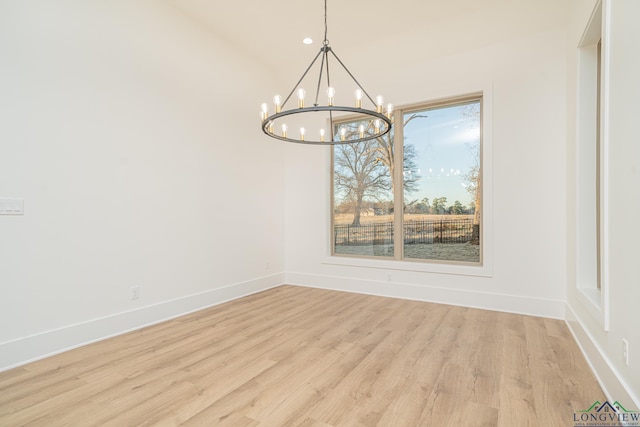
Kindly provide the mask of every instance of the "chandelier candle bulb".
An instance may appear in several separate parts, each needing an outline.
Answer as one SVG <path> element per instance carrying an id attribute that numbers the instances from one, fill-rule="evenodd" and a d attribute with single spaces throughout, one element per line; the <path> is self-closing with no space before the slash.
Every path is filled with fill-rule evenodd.
<path id="1" fill-rule="evenodd" d="M 374 122 L 374 131 L 376 134 L 380 132 L 380 127 L 381 123 L 379 119 L 376 119 Z"/>
<path id="2" fill-rule="evenodd" d="M 273 121 L 269 121 L 268 124 L 268 132 L 272 134 L 274 133 L 274 125 Z"/>
<path id="3" fill-rule="evenodd" d="M 280 113 L 281 112 L 282 104 L 282 99 L 280 95 L 275 95 L 273 99 L 274 104 L 276 113 Z"/>
<path id="4" fill-rule="evenodd" d="M 320 140 L 321 142 L 325 142 L 325 131 L 324 129 L 320 129 Z"/>
<path id="5" fill-rule="evenodd" d="M 300 140 L 303 141 L 305 140 L 305 128 L 303 127 L 301 128 L 300 129 Z"/>
<path id="6" fill-rule="evenodd" d="M 345 127 L 341 127 L 340 132 L 340 139 L 341 141 L 345 141 L 346 137 L 346 129 Z"/>
<path id="7" fill-rule="evenodd" d="M 393 104 L 389 103 L 387 106 L 387 116 L 390 120 L 392 118 L 393 112 Z"/>
<path id="8" fill-rule="evenodd" d="M 306 92 L 305 91 L 303 88 L 299 88 L 301 89 L 298 89 L 298 107 L 300 108 L 304 108 L 304 101 Z"/>
<path id="9" fill-rule="evenodd" d="M 378 113 L 382 113 L 383 109 L 384 98 L 382 96 L 378 95 L 376 98 L 376 110 Z"/>
<path id="10" fill-rule="evenodd" d="M 333 106 L 334 104 L 335 90 L 336 89 L 332 87 L 328 87 L 327 90 L 328 104 L 329 106 Z"/>
<path id="11" fill-rule="evenodd" d="M 268 116 L 268 107 L 266 103 L 262 103 L 261 108 L 261 120 L 264 121 Z"/>
<path id="12" fill-rule="evenodd" d="M 281 128 L 282 130 L 282 136 L 286 138 L 287 136 L 287 131 L 288 129 L 286 124 L 283 124 Z"/>
<path id="13" fill-rule="evenodd" d="M 361 124 L 359 127 L 359 137 L 362 138 L 364 137 L 365 132 L 365 128 L 364 124 Z"/>
<path id="14" fill-rule="evenodd" d="M 355 92 L 356 104 L 356 108 L 362 108 L 362 103 L 363 93 L 361 89 L 357 89 Z"/>

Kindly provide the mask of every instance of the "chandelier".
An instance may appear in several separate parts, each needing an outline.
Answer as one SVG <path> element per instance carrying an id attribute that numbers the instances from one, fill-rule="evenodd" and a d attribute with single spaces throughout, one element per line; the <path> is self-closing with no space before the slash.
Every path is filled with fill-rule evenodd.
<path id="1" fill-rule="evenodd" d="M 383 112 L 383 96 L 377 96 L 375 101 L 362 86 L 330 47 L 327 37 L 327 0 L 324 0 L 324 40 L 319 52 L 312 61 L 286 98 L 276 94 L 273 99 L 274 111 L 271 115 L 267 103 L 261 105 L 261 124 L 263 132 L 269 136 L 281 140 L 297 143 L 326 145 L 358 143 L 381 137 L 391 131 L 393 111 L 393 105 L 389 103 Z M 354 84 L 354 97 L 352 106 L 335 105 L 336 91 L 332 84 L 330 74 L 330 58 L 334 59 L 350 77 Z M 323 122 L 317 120 L 320 114 L 328 126 L 329 133 L 321 126 L 313 132 L 314 136 L 307 132 L 309 128 L 301 127 L 296 131 L 289 128 L 283 119 L 295 115 L 302 121 L 313 119 L 316 124 Z M 302 86 L 307 76 L 317 62 L 321 57 L 317 81 L 310 82 L 316 86 L 312 106 L 305 106 L 307 92 Z M 351 113 L 359 115 L 355 128 L 344 126 L 336 132 L 334 121 L 334 113 Z M 297 104 L 289 109 L 284 109 L 295 92 L 297 96 Z M 324 89 L 323 99 L 326 103 L 320 104 L 321 89 Z M 363 107 L 363 103 L 371 103 L 372 108 L 368 109 Z"/>

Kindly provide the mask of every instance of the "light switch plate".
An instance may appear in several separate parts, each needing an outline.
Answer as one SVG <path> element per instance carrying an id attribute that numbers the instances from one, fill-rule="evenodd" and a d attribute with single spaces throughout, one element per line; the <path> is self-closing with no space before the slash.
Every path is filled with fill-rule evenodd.
<path id="1" fill-rule="evenodd" d="M 0 198 L 0 215 L 24 215 L 24 199 L 16 199 Z"/>

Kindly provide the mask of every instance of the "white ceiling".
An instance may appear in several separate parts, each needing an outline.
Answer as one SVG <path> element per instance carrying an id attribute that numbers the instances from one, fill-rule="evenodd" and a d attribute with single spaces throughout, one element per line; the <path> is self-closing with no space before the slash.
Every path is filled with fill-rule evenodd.
<path id="1" fill-rule="evenodd" d="M 564 25 L 567 17 L 562 11 L 566 9 L 567 0 L 343 0 L 328 0 L 328 38 L 333 49 L 347 65 L 372 53 L 393 60 L 394 56 L 419 53 L 422 58 L 449 55 L 462 50 L 466 50 Z M 249 55 L 285 78 L 298 77 L 320 48 L 324 30 L 324 0 L 277 0 L 267 1 L 171 0 L 178 9 L 203 24 L 219 37 Z M 308 46 L 301 44 L 304 37 L 312 37 L 315 44 Z"/>

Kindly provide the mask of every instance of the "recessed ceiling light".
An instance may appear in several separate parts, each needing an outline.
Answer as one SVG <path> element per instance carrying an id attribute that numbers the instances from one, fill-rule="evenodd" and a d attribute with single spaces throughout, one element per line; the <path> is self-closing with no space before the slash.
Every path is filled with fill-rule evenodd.
<path id="1" fill-rule="evenodd" d="M 313 43 L 313 40 L 309 37 L 307 37 L 303 39 L 303 43 L 307 45 L 309 45 Z"/>

